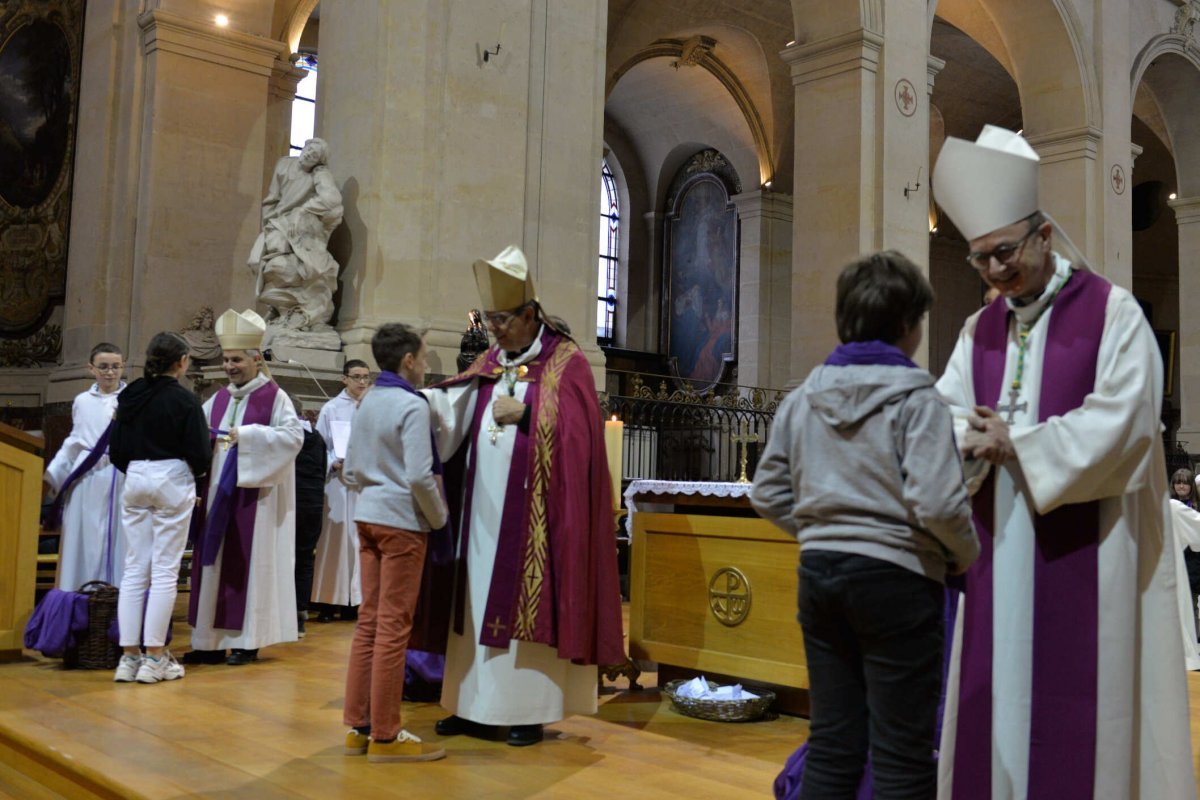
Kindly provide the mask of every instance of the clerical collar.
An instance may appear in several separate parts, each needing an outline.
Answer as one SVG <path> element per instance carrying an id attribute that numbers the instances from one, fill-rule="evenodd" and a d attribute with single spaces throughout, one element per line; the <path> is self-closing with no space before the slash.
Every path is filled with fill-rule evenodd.
<path id="1" fill-rule="evenodd" d="M 236 386 L 231 383 L 226 388 L 234 398 L 242 398 L 264 385 L 270 380 L 260 372 L 253 378 L 241 386 Z"/>
<path id="2" fill-rule="evenodd" d="M 1054 263 L 1054 273 L 1041 294 L 1035 299 L 1023 305 L 1019 305 L 1011 299 L 1006 299 L 1007 305 L 1021 323 L 1027 325 L 1032 325 L 1041 315 L 1071 275 L 1071 263 L 1056 252 L 1051 253 Z"/>
<path id="3" fill-rule="evenodd" d="M 526 347 L 519 351 L 514 353 L 506 351 L 501 351 L 498 356 L 499 363 L 503 366 L 514 366 L 529 362 L 540 354 L 542 346 L 542 337 L 545 327 L 541 324 L 532 342 Z"/>

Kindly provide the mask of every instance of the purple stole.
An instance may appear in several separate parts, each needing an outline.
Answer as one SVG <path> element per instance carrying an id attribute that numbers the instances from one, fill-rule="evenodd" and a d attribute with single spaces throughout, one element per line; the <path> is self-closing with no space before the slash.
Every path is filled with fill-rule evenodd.
<path id="1" fill-rule="evenodd" d="M 193 556 L 192 583 L 189 602 L 189 624 L 196 627 L 203 567 L 215 564 L 218 552 L 223 553 L 213 626 L 220 629 L 241 630 L 244 623 L 248 580 L 259 489 L 237 487 L 237 444 L 227 452 L 211 508 L 206 514 L 194 513 L 192 526 Z M 272 380 L 246 397 L 246 406 L 241 425 L 270 424 L 274 403 L 279 387 Z M 215 427 L 223 419 L 232 397 L 227 388 L 223 387 L 215 395 L 210 417 Z M 207 490 L 202 495 L 200 509 L 207 508 Z M 211 436 L 215 444 L 216 430 L 213 426 Z"/>
<path id="2" fill-rule="evenodd" d="M 1063 506 L 1035 518 L 1035 540 L 1031 712 L 1028 793 L 1029 799 L 1093 797 L 1095 777 L 1098 649 L 1098 595 L 1099 503 L 1090 502 Z M 952 796 L 957 800 L 986 800 L 991 797 L 992 773 L 993 562 L 995 469 L 973 499 L 974 521 L 982 545 L 980 558 L 966 574 L 963 633 Z M 1111 283 L 1087 271 L 1075 271 L 1057 296 L 1048 325 L 1039 400 L 1039 423 L 1080 407 L 1095 385 L 1097 359 Z M 1008 343 L 1008 307 L 1000 298 L 981 313 L 975 333 L 973 355 L 974 401 L 995 408 L 1001 394 Z"/>
<path id="3" fill-rule="evenodd" d="M 479 643 L 485 646 L 508 648 L 513 632 L 511 613 L 515 607 L 520 584 L 520 571 L 523 548 L 522 536 L 528 525 L 525 483 L 529 475 L 530 435 L 518 427 L 505 494 L 492 581 L 485 608 L 483 629 L 479 633 Z M 471 512 L 477 460 L 472 452 L 466 471 L 464 486 L 465 500 L 461 520 L 459 553 L 466 554 L 469 540 Z M 468 579 L 465 554 L 459 558 L 456 573 L 455 613 L 453 623 L 455 632 L 462 635 L 464 627 L 465 590 Z M 481 379 L 471 429 L 475 435 L 484 428 L 484 412 L 498 383 Z M 544 352 L 530 366 L 524 402 L 532 407 L 530 429 L 534 428 L 538 411 L 538 384 L 532 380 L 536 373 L 535 364 L 546 359 Z M 472 450 L 478 442 L 473 438 L 470 443 Z"/>

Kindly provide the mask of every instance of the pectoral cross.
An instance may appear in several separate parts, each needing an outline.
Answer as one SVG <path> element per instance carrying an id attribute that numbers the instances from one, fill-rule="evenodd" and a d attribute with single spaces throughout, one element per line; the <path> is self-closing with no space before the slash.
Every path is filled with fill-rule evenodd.
<path id="1" fill-rule="evenodd" d="M 740 435 L 731 436 L 731 441 L 735 444 L 741 444 L 742 448 L 740 462 L 740 476 L 736 482 L 744 484 L 750 483 L 747 474 L 747 463 L 748 457 L 747 444 L 760 441 L 758 434 L 750 434 L 747 423 L 743 422 Z"/>
<path id="2" fill-rule="evenodd" d="M 221 443 L 223 451 L 228 451 L 231 445 L 231 439 L 229 435 L 221 435 L 217 437 L 217 441 Z"/>
<path id="3" fill-rule="evenodd" d="M 497 614 L 494 621 L 486 625 L 486 627 L 490 628 L 493 637 L 498 637 L 501 632 L 505 630 L 506 626 Z"/>
<path id="4" fill-rule="evenodd" d="M 490 441 L 494 446 L 497 442 L 498 435 L 504 431 L 504 425 L 497 425 L 494 421 L 489 424 L 486 430 L 490 435 Z"/>
<path id="5" fill-rule="evenodd" d="M 1009 392 L 1009 401 L 1008 405 L 999 405 L 996 410 L 1000 413 L 1007 413 L 1006 423 L 1011 426 L 1014 421 L 1014 413 L 1018 411 L 1028 411 L 1028 402 L 1024 401 L 1018 404 L 1019 390 L 1013 387 Z"/>

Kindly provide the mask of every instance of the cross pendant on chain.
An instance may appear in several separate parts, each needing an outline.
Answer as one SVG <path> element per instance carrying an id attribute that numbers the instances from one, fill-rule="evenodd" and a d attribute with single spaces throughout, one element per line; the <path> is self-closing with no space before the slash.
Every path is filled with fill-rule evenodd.
<path id="1" fill-rule="evenodd" d="M 494 446 L 497 442 L 498 435 L 503 432 L 505 426 L 499 425 L 492 421 L 486 429 L 490 436 L 490 441 Z"/>
<path id="2" fill-rule="evenodd" d="M 1007 425 L 1012 425 L 1014 421 L 1014 413 L 1018 411 L 1028 411 L 1028 402 L 1024 401 L 1018 404 L 1019 390 L 1015 388 L 1011 388 L 1009 392 L 1009 403 L 1006 405 L 999 405 L 996 410 L 998 412 L 1007 414 L 1006 421 Z"/>

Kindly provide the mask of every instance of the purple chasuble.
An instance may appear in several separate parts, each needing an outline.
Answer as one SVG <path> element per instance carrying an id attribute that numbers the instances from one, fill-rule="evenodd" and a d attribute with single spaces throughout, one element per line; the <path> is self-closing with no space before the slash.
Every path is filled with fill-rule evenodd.
<path id="1" fill-rule="evenodd" d="M 213 626 L 220 629 L 241 630 L 244 624 L 248 580 L 259 489 L 238 487 L 236 444 L 227 453 L 211 507 L 206 514 L 193 514 L 191 533 L 193 544 L 193 561 L 199 568 L 193 567 L 188 620 L 190 625 L 196 626 L 203 567 L 214 565 L 221 552 L 221 570 Z M 246 406 L 241 425 L 270 424 L 274 404 L 279 388 L 272 380 L 246 397 Z M 225 414 L 232 397 L 227 388 L 222 387 L 215 396 L 210 417 L 211 425 L 219 425 Z M 207 508 L 207 489 L 201 497 L 200 509 Z M 212 438 L 215 444 L 216 433 L 213 427 Z"/>
<path id="2" fill-rule="evenodd" d="M 1094 796 L 1097 708 L 1099 503 L 1091 502 L 1063 506 L 1035 518 L 1032 677 L 1028 795 L 1029 799 Z M 981 556 L 966 574 L 958 717 L 956 731 L 952 797 L 956 800 L 988 800 L 992 790 L 993 568 L 995 468 L 973 500 L 974 520 L 981 544 Z M 1039 423 L 1079 408 L 1095 387 L 1096 366 L 1111 283 L 1087 271 L 1074 271 L 1055 300 L 1047 329 L 1039 401 Z M 979 317 L 974 339 L 973 374 L 975 402 L 995 408 L 1000 397 L 1008 346 L 1009 314 L 1004 299 L 996 299 Z"/>

